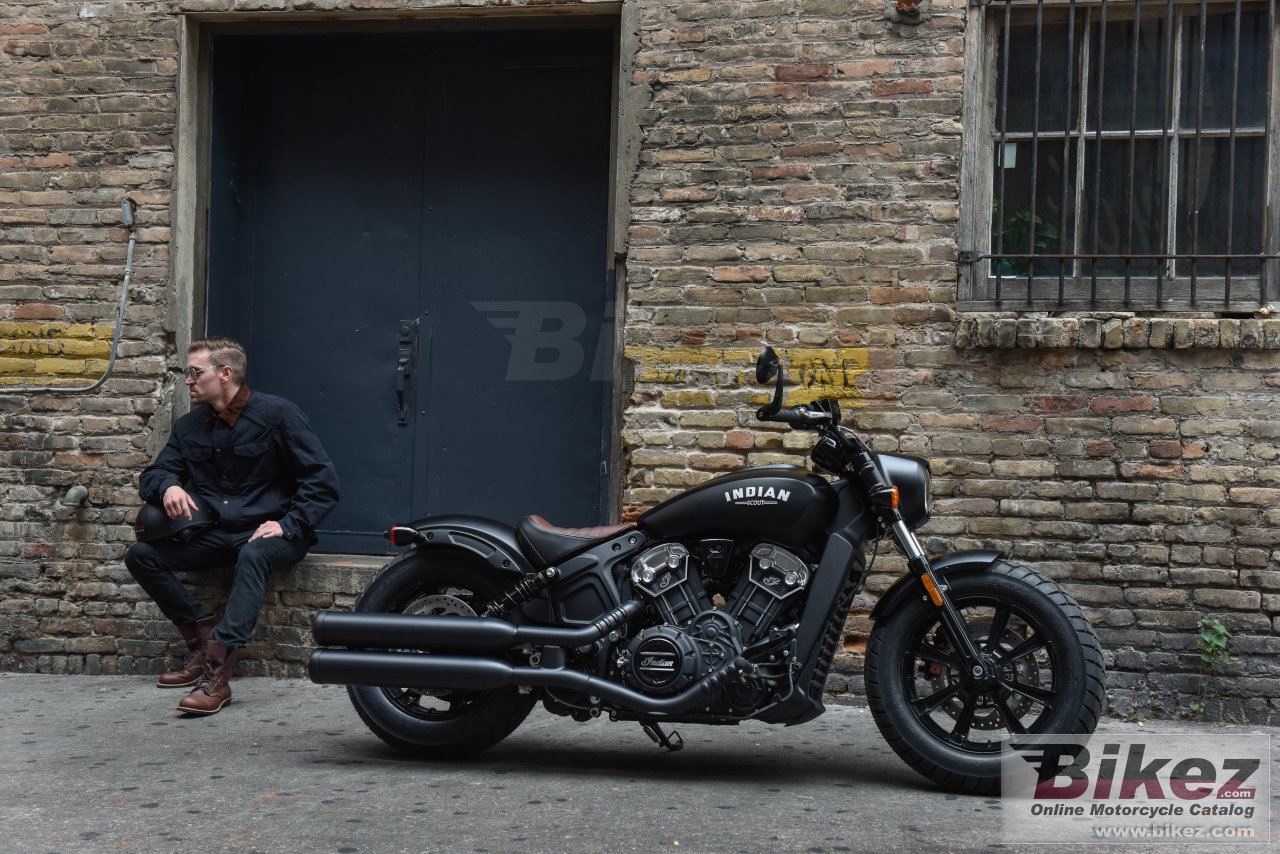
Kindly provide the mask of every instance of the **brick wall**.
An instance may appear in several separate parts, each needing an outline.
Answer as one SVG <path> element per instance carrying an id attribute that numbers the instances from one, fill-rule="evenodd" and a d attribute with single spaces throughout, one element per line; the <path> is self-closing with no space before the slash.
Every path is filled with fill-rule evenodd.
<path id="1" fill-rule="evenodd" d="M 628 109 L 620 137 L 634 140 L 639 160 L 624 181 L 627 306 L 623 337 L 634 389 L 624 411 L 625 515 L 739 464 L 803 460 L 805 436 L 751 423 L 762 391 L 746 382 L 753 353 L 766 341 L 783 351 L 800 383 L 792 395 L 838 395 L 878 449 L 927 455 L 936 470 L 937 516 L 925 531 L 930 551 L 995 546 L 1059 579 L 1087 607 L 1108 652 L 1112 709 L 1122 714 L 1179 714 L 1198 693 L 1194 626 L 1204 614 L 1220 618 L 1234 633 L 1232 663 L 1210 691 L 1209 714 L 1272 721 L 1280 714 L 1280 566 L 1277 562 L 1280 324 L 1266 320 L 960 316 L 955 310 L 965 4 L 933 1 L 917 23 L 896 19 L 891 3 L 844 0 L 642 0 L 627 4 L 623 37 Z M 134 282 L 115 376 L 91 396 L 0 393 L 0 667 L 61 672 L 147 672 L 158 669 L 171 633 L 122 568 L 137 474 L 166 435 L 177 373 L 170 231 L 177 117 L 178 12 L 269 12 L 300 17 L 537 4 L 322 0 L 57 3 L 0 1 L 0 387 L 96 379 L 113 319 L 127 243 L 118 208 L 126 193 L 140 205 Z M 248 666 L 250 672 L 300 673 L 311 611 L 348 602 L 369 567 L 313 564 L 277 580 Z M 901 559 L 883 554 L 849 622 L 847 644 L 830 688 L 855 688 L 868 608 L 902 568 Z M 88 505 L 76 510 L 56 503 L 73 482 L 90 487 Z"/>
<path id="2" fill-rule="evenodd" d="M 1278 554 L 1280 399 L 1280 322 L 1267 320 L 961 317 L 955 311 L 965 4 L 934 2 L 919 25 L 895 21 L 882 2 L 781 1 L 643 4 L 634 82 L 649 91 L 639 166 L 632 185 L 626 344 L 636 363 L 636 384 L 625 419 L 628 514 L 740 464 L 801 461 L 807 438 L 751 423 L 750 347 L 770 342 L 790 355 L 862 349 L 865 369 L 845 372 L 846 388 L 834 390 L 878 449 L 925 455 L 934 465 L 937 517 L 924 531 L 929 552 L 993 546 L 1054 576 L 1081 602 L 1097 627 L 1109 660 L 1111 707 L 1116 714 L 1184 714 L 1201 687 L 1195 638 L 1201 616 L 1220 618 L 1235 634 L 1227 676 L 1207 686 L 1209 714 L 1272 721 L 1280 710 Z M 882 555 L 848 625 L 846 651 L 828 688 L 857 687 L 869 607 L 904 568 L 901 558 Z M 796 397 L 832 394 L 800 364 Z"/>

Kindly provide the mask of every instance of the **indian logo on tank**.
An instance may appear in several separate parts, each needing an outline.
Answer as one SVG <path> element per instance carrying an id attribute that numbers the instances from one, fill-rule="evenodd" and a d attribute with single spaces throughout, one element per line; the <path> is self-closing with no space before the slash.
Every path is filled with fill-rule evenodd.
<path id="1" fill-rule="evenodd" d="M 751 506 L 772 505 L 788 502 L 791 494 L 789 490 L 767 486 L 746 486 L 726 490 L 723 494 L 726 502 L 741 506 Z"/>

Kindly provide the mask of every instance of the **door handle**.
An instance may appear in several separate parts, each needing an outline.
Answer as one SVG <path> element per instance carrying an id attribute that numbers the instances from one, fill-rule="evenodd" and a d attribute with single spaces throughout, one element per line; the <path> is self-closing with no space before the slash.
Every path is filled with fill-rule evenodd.
<path id="1" fill-rule="evenodd" d="M 406 380 L 412 373 L 417 344 L 418 320 L 403 320 L 398 323 L 398 344 L 395 389 L 398 409 L 397 424 L 405 427 L 408 423 L 408 410 L 406 404 Z"/>
<path id="2" fill-rule="evenodd" d="M 405 402 L 405 381 L 409 371 L 409 361 L 406 355 L 399 355 L 396 372 L 396 391 L 398 411 L 397 424 L 402 425 L 407 424 L 407 412 Z"/>

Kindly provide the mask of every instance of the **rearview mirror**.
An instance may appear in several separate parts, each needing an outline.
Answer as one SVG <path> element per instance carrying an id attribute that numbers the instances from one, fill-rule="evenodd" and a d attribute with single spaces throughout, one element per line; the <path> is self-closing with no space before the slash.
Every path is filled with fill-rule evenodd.
<path id="1" fill-rule="evenodd" d="M 756 382 L 763 384 L 772 381 L 780 370 L 780 361 L 775 351 L 770 347 L 766 347 L 758 357 L 756 365 Z"/>
<path id="2" fill-rule="evenodd" d="M 785 379 L 780 360 L 775 351 L 770 347 L 766 347 L 757 359 L 756 368 L 756 381 L 762 384 L 775 380 L 775 387 L 773 397 L 771 402 L 757 411 L 757 417 L 761 420 L 767 420 L 780 410 L 783 398 L 783 388 Z"/>

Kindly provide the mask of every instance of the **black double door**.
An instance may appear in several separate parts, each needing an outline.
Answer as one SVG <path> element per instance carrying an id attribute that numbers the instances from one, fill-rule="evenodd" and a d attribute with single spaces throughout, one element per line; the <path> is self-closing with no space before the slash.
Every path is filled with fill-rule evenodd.
<path id="1" fill-rule="evenodd" d="M 535 512 L 567 525 L 599 524 L 605 515 L 612 300 L 607 269 L 612 33 L 590 29 L 560 31 L 224 37 L 213 40 L 213 103 L 207 332 L 238 337 L 249 349 L 249 386 L 299 403 L 337 463 L 343 500 L 324 525 L 320 550 L 383 552 L 388 524 L 437 513 L 475 513 L 510 522 Z"/>

